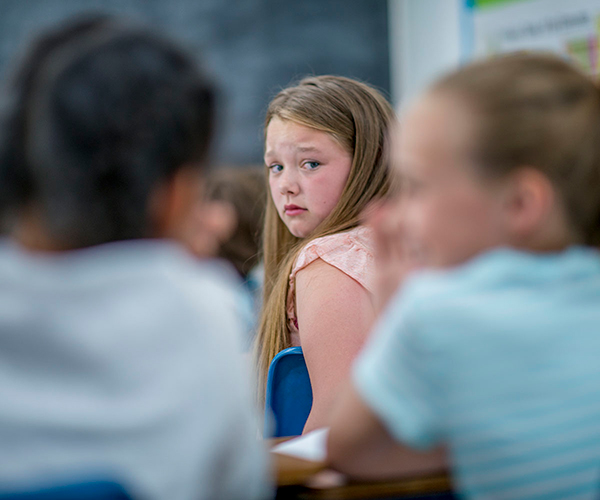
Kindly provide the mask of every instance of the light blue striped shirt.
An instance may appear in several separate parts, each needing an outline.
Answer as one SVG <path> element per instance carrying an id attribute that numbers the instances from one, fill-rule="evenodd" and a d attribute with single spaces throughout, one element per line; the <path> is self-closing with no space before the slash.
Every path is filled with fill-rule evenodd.
<path id="1" fill-rule="evenodd" d="M 563 253 L 536 255 L 504 249 L 487 253 L 456 269 L 443 272 L 425 272 L 410 279 L 391 304 L 354 369 L 354 382 L 360 394 L 397 439 L 415 448 L 427 448 L 443 442 L 450 448 L 456 490 L 467 498 L 522 499 L 600 498 L 600 253 L 575 246 Z"/>

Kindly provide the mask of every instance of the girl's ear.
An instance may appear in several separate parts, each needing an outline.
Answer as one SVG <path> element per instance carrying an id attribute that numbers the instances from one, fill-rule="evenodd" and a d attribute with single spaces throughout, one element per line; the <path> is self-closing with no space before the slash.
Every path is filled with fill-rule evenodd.
<path id="1" fill-rule="evenodd" d="M 538 170 L 531 167 L 522 167 L 511 174 L 508 184 L 507 195 L 505 201 L 507 228 L 515 243 L 529 246 L 535 243 L 541 235 L 547 234 L 554 222 L 551 217 L 556 209 L 556 196 L 554 187 L 548 177 Z"/>
<path id="2" fill-rule="evenodd" d="M 151 236 L 161 238 L 170 238 L 181 240 L 185 238 L 186 227 L 193 210 L 202 199 L 202 192 L 203 184 L 196 168 L 183 166 L 169 180 L 157 187 L 150 197 L 149 206 L 149 213 L 152 226 L 152 232 Z"/>

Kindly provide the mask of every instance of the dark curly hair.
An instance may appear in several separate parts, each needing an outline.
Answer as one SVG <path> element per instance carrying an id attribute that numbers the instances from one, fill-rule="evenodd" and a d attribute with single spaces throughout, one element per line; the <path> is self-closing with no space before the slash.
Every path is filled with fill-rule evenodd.
<path id="1" fill-rule="evenodd" d="M 47 233 L 66 247 L 79 248 L 112 241 L 150 236 L 148 201 L 153 190 L 184 166 L 200 166 L 204 163 L 211 136 L 215 95 L 213 86 L 200 70 L 194 60 L 169 41 L 144 28 L 107 16 L 96 16 L 72 21 L 36 39 L 19 66 L 7 90 L 7 103 L 0 124 L 0 213 L 6 228 L 22 209 L 33 206 L 38 210 Z"/>

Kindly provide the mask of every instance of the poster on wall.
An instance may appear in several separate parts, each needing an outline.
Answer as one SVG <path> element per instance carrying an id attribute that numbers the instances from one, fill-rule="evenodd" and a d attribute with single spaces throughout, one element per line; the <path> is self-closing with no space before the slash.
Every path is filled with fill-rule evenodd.
<path id="1" fill-rule="evenodd" d="M 600 29 L 600 0 L 467 0 L 467 9 L 469 13 L 471 28 L 468 58 L 474 58 L 518 50 L 533 50 L 552 51 L 573 59 L 590 74 L 596 75 L 600 74 L 600 53 L 599 49 Z"/>

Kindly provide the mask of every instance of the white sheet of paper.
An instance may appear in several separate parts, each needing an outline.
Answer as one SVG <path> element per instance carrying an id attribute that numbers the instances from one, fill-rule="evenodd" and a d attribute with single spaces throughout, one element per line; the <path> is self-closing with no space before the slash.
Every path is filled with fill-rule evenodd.
<path id="1" fill-rule="evenodd" d="M 313 431 L 305 435 L 284 442 L 277 445 L 272 448 L 272 452 L 292 456 L 306 460 L 315 461 L 324 461 L 326 457 L 326 443 L 329 428 L 322 428 Z"/>

